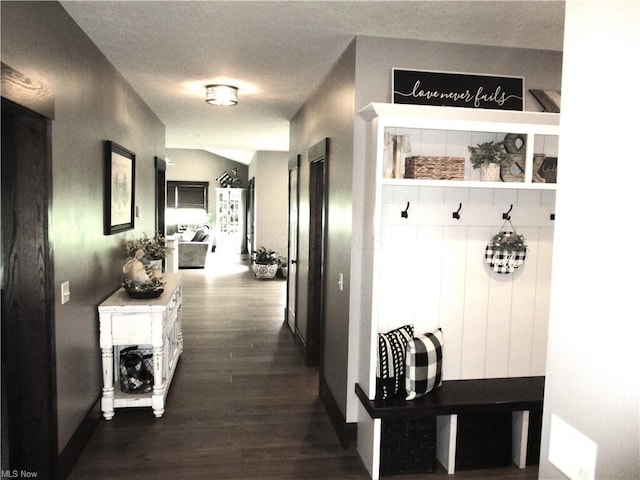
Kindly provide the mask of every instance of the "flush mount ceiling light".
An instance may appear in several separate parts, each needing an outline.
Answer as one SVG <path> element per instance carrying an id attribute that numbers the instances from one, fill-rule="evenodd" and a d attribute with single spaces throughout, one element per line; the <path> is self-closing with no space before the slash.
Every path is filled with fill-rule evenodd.
<path id="1" fill-rule="evenodd" d="M 238 102 L 238 88 L 234 86 L 217 84 L 206 85 L 206 102 L 213 105 L 230 106 L 236 105 Z"/>

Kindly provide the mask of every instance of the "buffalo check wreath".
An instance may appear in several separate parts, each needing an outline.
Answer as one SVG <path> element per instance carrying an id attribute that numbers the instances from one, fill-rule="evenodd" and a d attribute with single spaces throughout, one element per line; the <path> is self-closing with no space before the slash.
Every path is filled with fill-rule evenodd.
<path id="1" fill-rule="evenodd" d="M 419 335 L 408 342 L 406 354 L 406 371 L 405 384 L 407 396 L 405 400 L 412 400 L 421 397 L 442 385 L 442 381 L 443 347 L 444 343 L 442 330 L 439 328 L 434 331 Z"/>
<path id="2" fill-rule="evenodd" d="M 527 246 L 524 244 L 525 240 L 523 235 L 519 235 L 515 232 L 509 232 L 501 231 L 493 237 L 492 241 L 485 247 L 485 260 L 494 272 L 501 274 L 508 274 L 512 273 L 523 264 L 526 258 Z"/>

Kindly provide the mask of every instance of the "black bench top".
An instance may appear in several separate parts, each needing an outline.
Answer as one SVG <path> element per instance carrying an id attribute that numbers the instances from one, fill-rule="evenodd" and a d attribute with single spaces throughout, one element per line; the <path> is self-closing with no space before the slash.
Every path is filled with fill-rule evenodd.
<path id="1" fill-rule="evenodd" d="M 408 401 L 400 397 L 383 400 L 370 400 L 360 385 L 356 383 L 355 392 L 372 418 L 407 417 L 417 417 L 458 414 L 485 413 L 503 411 L 518 411 L 523 410 L 538 411 L 542 410 L 545 376 L 536 377 L 519 377 L 444 381 L 441 387 L 420 398 Z"/>

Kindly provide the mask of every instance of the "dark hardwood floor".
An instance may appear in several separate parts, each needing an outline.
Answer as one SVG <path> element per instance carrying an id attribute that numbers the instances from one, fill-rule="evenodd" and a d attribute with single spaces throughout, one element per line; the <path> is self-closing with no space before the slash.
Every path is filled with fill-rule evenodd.
<path id="1" fill-rule="evenodd" d="M 284 322 L 285 280 L 255 280 L 245 264 L 216 257 L 213 261 L 205 270 L 183 270 L 183 323 L 184 349 L 168 396 L 166 410 L 162 418 L 156 419 L 150 409 L 117 409 L 112 421 L 102 420 L 70 476 L 69 480 L 200 480 L 297 480 L 306 479 L 365 480 L 369 477 L 354 448 L 343 450 L 318 397 L 317 369 L 305 367 L 292 335 Z M 512 468 L 458 473 L 450 476 L 440 469 L 436 474 L 384 477 L 389 480 L 411 480 L 444 477 L 451 479 L 495 479 L 532 480 L 537 478 L 537 468 L 518 469 Z"/>

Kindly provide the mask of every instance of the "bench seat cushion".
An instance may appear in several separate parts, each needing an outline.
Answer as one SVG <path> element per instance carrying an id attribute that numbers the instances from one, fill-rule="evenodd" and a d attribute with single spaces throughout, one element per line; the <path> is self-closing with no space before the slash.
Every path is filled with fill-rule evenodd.
<path id="1" fill-rule="evenodd" d="M 428 332 L 423 335 L 419 335 L 408 342 L 406 350 L 406 364 L 405 373 L 406 377 L 405 384 L 407 395 L 406 400 L 412 400 L 422 396 L 441 386 L 443 378 L 442 374 L 443 354 L 443 331 L 439 328 L 432 332 Z"/>

